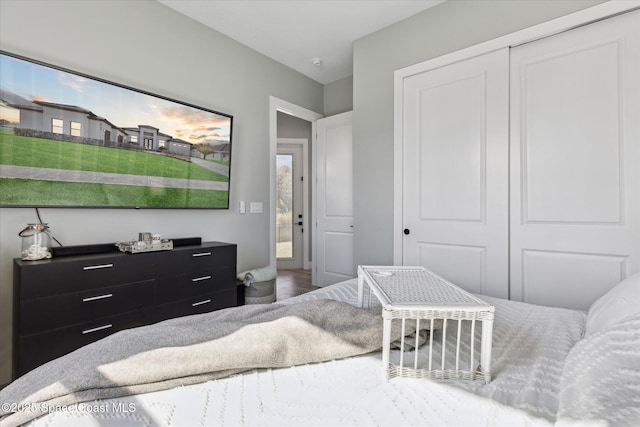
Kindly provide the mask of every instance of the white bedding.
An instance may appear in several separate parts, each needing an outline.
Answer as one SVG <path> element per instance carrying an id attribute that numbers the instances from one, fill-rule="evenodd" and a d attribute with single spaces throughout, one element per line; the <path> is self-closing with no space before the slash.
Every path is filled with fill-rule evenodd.
<path id="1" fill-rule="evenodd" d="M 382 374 L 380 353 L 323 363 L 288 368 L 253 371 L 224 379 L 152 393 L 81 404 L 72 411 L 57 411 L 30 422 L 29 426 L 105 426 L 192 426 L 196 425 L 247 426 L 350 426 L 497 425 L 549 425 L 554 423 L 560 407 L 559 397 L 563 367 L 572 348 L 583 337 L 586 313 L 578 311 L 544 307 L 492 298 L 482 297 L 496 307 L 493 337 L 492 382 L 486 385 L 481 381 L 440 382 L 398 378 L 387 381 Z M 319 298 L 330 298 L 357 304 L 357 287 L 354 279 L 288 300 L 283 303 Z"/>

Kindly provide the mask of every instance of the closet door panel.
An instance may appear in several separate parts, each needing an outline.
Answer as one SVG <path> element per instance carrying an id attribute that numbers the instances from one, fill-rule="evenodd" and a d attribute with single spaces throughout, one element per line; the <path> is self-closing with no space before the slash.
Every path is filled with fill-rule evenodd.
<path id="1" fill-rule="evenodd" d="M 419 137 L 422 144 L 418 147 L 419 177 L 419 215 L 422 220 L 482 221 L 484 216 L 485 188 L 485 165 L 486 141 L 484 137 L 485 89 L 484 75 L 480 75 L 468 76 L 431 87 L 422 88 L 418 96 L 419 110 Z"/>
<path id="2" fill-rule="evenodd" d="M 531 303 L 585 309 L 597 298 L 622 279 L 640 269 L 640 60 L 640 12 L 633 12 L 514 48 L 511 57 L 511 80 L 510 255 L 511 263 L 510 286 L 511 298 Z"/>
<path id="3" fill-rule="evenodd" d="M 523 214 L 525 222 L 582 222 L 619 223 L 621 218 L 620 206 L 621 162 L 620 113 L 618 42 L 611 41 L 603 45 L 586 46 L 577 51 L 563 52 L 521 63 L 519 70 L 522 115 L 521 132 L 523 195 L 524 209 Z"/>
<path id="4" fill-rule="evenodd" d="M 477 278 L 486 277 L 486 247 L 448 244 L 422 243 L 419 246 L 419 265 L 428 266 L 432 269 L 437 269 L 439 275 L 446 278 L 453 283 L 464 284 L 467 291 L 477 293 L 486 293 L 482 286 L 487 284 Z"/>
<path id="5" fill-rule="evenodd" d="M 508 49 L 498 51 L 432 70 L 407 78 L 404 85 L 403 130 L 403 226 L 407 231 L 403 237 L 403 265 L 422 265 L 467 290 L 507 298 L 508 292 Z"/>
<path id="6" fill-rule="evenodd" d="M 590 306 L 592 302 L 601 296 L 600 283 L 606 283 L 613 277 L 620 277 L 625 270 L 626 256 L 620 256 L 589 254 L 573 252 L 526 250 L 522 252 L 522 268 L 524 283 L 528 284 L 524 292 L 524 299 L 539 304 L 549 306 L 558 306 L 561 302 L 563 307 L 582 309 Z"/>

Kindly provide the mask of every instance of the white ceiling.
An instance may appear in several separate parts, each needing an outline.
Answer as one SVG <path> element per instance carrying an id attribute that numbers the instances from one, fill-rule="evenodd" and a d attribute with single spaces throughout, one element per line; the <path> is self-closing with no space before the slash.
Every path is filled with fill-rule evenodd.
<path id="1" fill-rule="evenodd" d="M 207 0 L 156 0 L 172 9 L 208 26 L 257 51 L 323 84 L 329 83 L 352 75 L 352 45 L 355 40 L 441 3 L 446 0 L 278 0 L 241 0 L 229 1 Z M 319 67 L 312 64 L 313 58 L 320 58 L 323 64 Z"/>

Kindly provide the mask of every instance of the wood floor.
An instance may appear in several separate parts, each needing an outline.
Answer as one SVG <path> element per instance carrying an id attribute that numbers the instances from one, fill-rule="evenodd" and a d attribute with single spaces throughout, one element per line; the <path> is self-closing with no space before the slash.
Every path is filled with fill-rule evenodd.
<path id="1" fill-rule="evenodd" d="M 277 282 L 277 300 L 281 300 L 309 292 L 319 288 L 311 284 L 311 270 L 278 270 Z"/>

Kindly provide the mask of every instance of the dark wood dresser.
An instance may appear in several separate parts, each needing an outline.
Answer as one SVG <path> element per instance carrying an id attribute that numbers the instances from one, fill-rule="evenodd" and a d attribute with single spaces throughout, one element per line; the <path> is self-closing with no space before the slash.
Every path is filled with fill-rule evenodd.
<path id="1" fill-rule="evenodd" d="M 113 252 L 85 255 L 72 255 L 37 261 L 14 260 L 14 287 L 13 378 L 18 377 L 44 363 L 120 330 L 153 323 L 175 317 L 207 312 L 237 305 L 236 274 L 237 246 L 213 241 L 196 245 L 177 247 L 172 250 L 134 254 Z"/>

